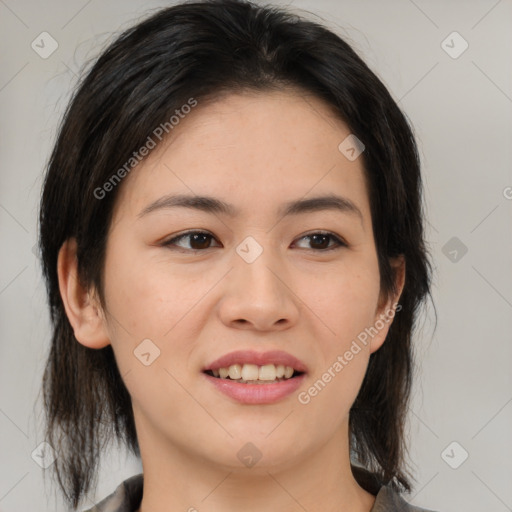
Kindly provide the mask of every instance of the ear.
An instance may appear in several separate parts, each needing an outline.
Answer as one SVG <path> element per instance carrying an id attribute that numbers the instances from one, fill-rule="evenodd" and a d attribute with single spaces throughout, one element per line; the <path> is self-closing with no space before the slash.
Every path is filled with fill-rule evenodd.
<path id="1" fill-rule="evenodd" d="M 371 331 L 373 335 L 370 342 L 370 354 L 376 351 L 381 347 L 385 340 L 396 312 L 400 311 L 402 306 L 398 304 L 405 282 L 405 259 L 402 254 L 389 260 L 393 270 L 396 292 L 387 295 L 381 292 L 376 310 L 373 327 Z"/>
<path id="2" fill-rule="evenodd" d="M 58 257 L 57 268 L 60 292 L 68 319 L 73 329 L 76 339 L 84 346 L 94 349 L 99 349 L 111 344 L 107 333 L 103 313 L 98 301 L 91 297 L 89 290 L 85 289 L 79 281 L 77 267 L 77 246 L 75 238 L 69 238 L 60 248 Z"/>

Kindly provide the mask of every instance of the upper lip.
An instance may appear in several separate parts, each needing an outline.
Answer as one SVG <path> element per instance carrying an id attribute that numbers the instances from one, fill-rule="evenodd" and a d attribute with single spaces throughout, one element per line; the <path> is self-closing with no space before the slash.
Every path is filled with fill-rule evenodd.
<path id="1" fill-rule="evenodd" d="M 226 368 L 234 364 L 254 364 L 260 366 L 269 364 L 289 366 L 299 372 L 307 372 L 307 367 L 303 362 L 290 354 L 280 350 L 276 350 L 261 352 L 250 350 L 238 350 L 224 355 L 208 364 L 204 367 L 203 371 L 212 370 L 222 368 Z"/>

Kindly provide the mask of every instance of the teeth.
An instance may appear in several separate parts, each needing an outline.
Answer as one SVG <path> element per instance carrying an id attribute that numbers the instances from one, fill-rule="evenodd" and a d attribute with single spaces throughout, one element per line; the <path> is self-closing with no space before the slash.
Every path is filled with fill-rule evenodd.
<path id="1" fill-rule="evenodd" d="M 272 381 L 276 379 L 276 375 L 277 373 L 275 365 L 271 364 L 267 364 L 269 365 L 264 365 L 259 368 L 259 380 L 261 380 Z M 292 372 L 293 374 L 293 370 L 292 368 Z"/>
<path id="2" fill-rule="evenodd" d="M 233 380 L 239 379 L 241 378 L 241 374 L 242 366 L 238 364 L 234 364 L 229 367 L 229 378 Z"/>
<path id="3" fill-rule="evenodd" d="M 251 364 L 244 364 L 241 373 L 240 377 L 244 380 L 258 380 L 259 372 L 259 368 L 257 365 Z"/>
<path id="4" fill-rule="evenodd" d="M 294 372 L 293 367 L 281 365 L 268 364 L 260 366 L 253 364 L 235 364 L 228 367 L 220 368 L 212 370 L 213 376 L 225 379 L 229 378 L 230 379 L 245 382 L 273 381 L 279 381 L 291 378 Z"/>

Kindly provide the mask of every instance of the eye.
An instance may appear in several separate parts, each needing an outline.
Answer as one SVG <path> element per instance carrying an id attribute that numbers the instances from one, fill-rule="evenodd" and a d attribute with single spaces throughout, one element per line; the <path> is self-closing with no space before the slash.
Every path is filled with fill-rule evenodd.
<path id="1" fill-rule="evenodd" d="M 190 231 L 168 240 L 162 243 L 162 246 L 176 246 L 186 250 L 198 251 L 207 249 L 211 247 L 210 242 L 215 239 L 210 233 L 199 231 Z M 178 244 L 183 240 L 188 240 L 190 244 L 188 247 Z"/>
<path id="2" fill-rule="evenodd" d="M 348 245 L 342 240 L 338 237 L 332 233 L 326 232 L 317 232 L 306 235 L 299 238 L 299 241 L 308 240 L 312 247 L 308 248 L 310 249 L 322 251 L 324 252 L 342 247 L 347 247 Z M 329 242 L 333 241 L 334 243 L 330 245 Z"/>
<path id="3" fill-rule="evenodd" d="M 185 251 L 200 251 L 212 248 L 211 241 L 216 240 L 214 236 L 207 232 L 199 231 L 190 231 L 164 241 L 161 246 L 173 248 L 173 246 L 183 249 Z M 310 247 L 304 248 L 324 252 L 339 248 L 349 246 L 337 236 L 329 232 L 315 232 L 307 235 L 304 235 L 298 239 L 300 241 L 309 240 Z M 189 242 L 183 246 L 182 241 Z"/>

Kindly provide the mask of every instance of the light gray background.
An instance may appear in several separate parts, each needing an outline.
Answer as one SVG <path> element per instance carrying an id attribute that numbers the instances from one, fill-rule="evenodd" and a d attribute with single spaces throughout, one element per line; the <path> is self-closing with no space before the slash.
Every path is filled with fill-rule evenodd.
<path id="1" fill-rule="evenodd" d="M 427 309 L 416 336 L 418 373 L 410 416 L 411 458 L 416 468 L 417 484 L 408 501 L 443 512 L 512 511 L 512 371 L 512 327 L 512 156 L 512 2 L 508 0 L 436 1 L 416 0 L 369 1 L 294 0 L 292 6 L 314 12 L 349 41 L 378 74 L 414 124 L 422 156 L 429 224 L 427 235 L 435 266 L 434 298 L 438 314 L 438 327 L 434 333 L 432 308 Z M 49 340 L 49 326 L 42 277 L 33 250 L 37 237 L 37 212 L 43 172 L 55 135 L 56 127 L 84 61 L 95 56 L 114 34 L 166 2 L 131 0 L 51 1 L 47 2 L 0 0 L 0 37 L 1 41 L 0 94 L 1 123 L 0 130 L 0 313 L 1 331 L 0 374 L 0 512 L 65 510 L 49 483 L 44 487 L 43 471 L 30 456 L 43 439 L 40 426 L 40 405 L 33 406 L 39 393 L 42 371 Z M 114 490 L 121 480 L 142 470 L 138 462 L 115 450 L 102 469 L 99 488 L 83 506 L 89 506 Z M 455 30 L 469 43 L 469 48 L 455 60 L 444 51 L 440 43 Z M 58 50 L 44 60 L 30 46 L 44 30 L 58 42 Z M 455 470 L 441 457 L 456 465 L 466 450 L 470 457 Z M 445 43 L 459 50 L 461 41 L 453 38 Z M 445 244 L 456 236 L 458 247 Z M 445 450 L 455 440 L 459 445 Z M 461 244 L 468 248 L 462 257 Z"/>

